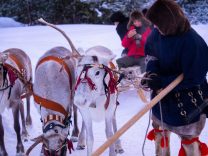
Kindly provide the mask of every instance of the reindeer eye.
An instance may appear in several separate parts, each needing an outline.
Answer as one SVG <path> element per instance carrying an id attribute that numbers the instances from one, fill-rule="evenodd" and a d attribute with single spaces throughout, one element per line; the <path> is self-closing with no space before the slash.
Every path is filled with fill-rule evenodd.
<path id="1" fill-rule="evenodd" d="M 58 133 L 58 130 L 57 129 L 53 130 L 56 132 L 54 133 Z"/>
<path id="2" fill-rule="evenodd" d="M 97 71 L 95 75 L 99 75 L 100 73 L 100 71 Z"/>

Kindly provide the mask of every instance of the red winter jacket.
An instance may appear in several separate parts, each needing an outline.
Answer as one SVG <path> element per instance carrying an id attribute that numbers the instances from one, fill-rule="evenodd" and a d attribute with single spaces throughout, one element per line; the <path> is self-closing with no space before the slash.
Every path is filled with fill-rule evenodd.
<path id="1" fill-rule="evenodd" d="M 137 47 L 136 42 L 134 38 L 135 37 L 128 38 L 127 35 L 128 34 L 130 30 L 135 29 L 134 25 L 133 27 L 132 25 L 123 39 L 122 42 L 122 46 L 128 49 L 128 51 L 127 55 L 129 56 L 133 56 L 138 57 L 145 56 L 144 52 L 144 48 L 146 40 L 149 35 L 151 31 L 150 27 L 147 27 L 145 31 L 143 32 L 142 37 L 140 42 L 141 46 L 139 47 Z"/>

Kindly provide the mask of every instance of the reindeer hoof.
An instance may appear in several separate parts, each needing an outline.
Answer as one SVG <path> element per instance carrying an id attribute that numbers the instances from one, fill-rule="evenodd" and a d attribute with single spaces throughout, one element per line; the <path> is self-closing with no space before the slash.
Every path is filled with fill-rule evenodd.
<path id="1" fill-rule="evenodd" d="M 84 150 L 85 149 L 85 145 L 77 145 L 76 150 Z"/>
<path id="2" fill-rule="evenodd" d="M 27 117 L 26 118 L 26 126 L 31 126 L 32 125 L 32 121 L 31 116 Z"/>
<path id="3" fill-rule="evenodd" d="M 18 144 L 16 148 L 17 152 L 17 154 L 15 155 L 22 156 L 24 155 L 24 148 L 23 144 Z"/>
<path id="4" fill-rule="evenodd" d="M 16 153 L 16 156 L 25 156 L 25 154 L 21 152 L 20 153 Z"/>
<path id="5" fill-rule="evenodd" d="M 117 154 L 121 154 L 124 153 L 124 150 L 121 148 L 117 149 L 115 149 L 115 151 Z"/>

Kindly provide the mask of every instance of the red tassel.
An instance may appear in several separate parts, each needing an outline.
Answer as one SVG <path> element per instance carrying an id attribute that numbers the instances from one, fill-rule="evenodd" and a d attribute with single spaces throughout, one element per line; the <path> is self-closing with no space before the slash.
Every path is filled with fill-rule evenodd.
<path id="1" fill-rule="evenodd" d="M 148 139 L 152 141 L 153 140 L 155 140 L 155 129 L 153 129 L 148 133 L 147 138 Z"/>
<path id="2" fill-rule="evenodd" d="M 162 137 L 161 142 L 161 147 L 164 148 L 166 147 L 167 149 L 169 145 L 168 138 L 169 137 Z"/>
<path id="3" fill-rule="evenodd" d="M 181 148 L 180 148 L 178 156 L 186 156 L 185 150 L 182 145 L 181 143 Z"/>
<path id="4" fill-rule="evenodd" d="M 199 148 L 200 146 L 201 156 L 207 156 L 208 154 L 208 148 L 206 144 L 201 142 L 200 143 L 199 141 L 200 145 Z"/>
<path id="5" fill-rule="evenodd" d="M 193 143 L 194 142 L 198 142 L 199 143 L 200 153 L 201 151 L 201 156 L 207 156 L 208 154 L 208 148 L 206 144 L 199 141 L 199 140 L 198 136 L 197 138 L 194 138 L 190 140 L 186 139 L 182 140 L 181 148 L 179 152 L 179 156 L 186 156 L 185 150 L 184 149 L 182 145 L 183 144 L 187 144 L 188 145 Z"/>
<path id="6" fill-rule="evenodd" d="M 73 149 L 74 152 L 74 149 L 73 144 L 71 140 L 67 139 L 67 143 L 70 155 Z"/>

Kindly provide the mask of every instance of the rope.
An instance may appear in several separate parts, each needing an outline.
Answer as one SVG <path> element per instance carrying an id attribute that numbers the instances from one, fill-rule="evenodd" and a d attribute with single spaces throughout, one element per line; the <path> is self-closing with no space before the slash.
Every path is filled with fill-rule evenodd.
<path id="1" fill-rule="evenodd" d="M 150 109 L 149 114 L 148 125 L 147 126 L 144 139 L 142 146 L 142 155 L 145 156 L 144 150 L 146 141 L 147 135 L 150 125 L 151 111 Z"/>
<path id="2" fill-rule="evenodd" d="M 1 88 L 0 91 L 3 91 L 9 88 L 10 87 L 12 86 L 10 85 L 6 86 L 5 88 Z"/>

